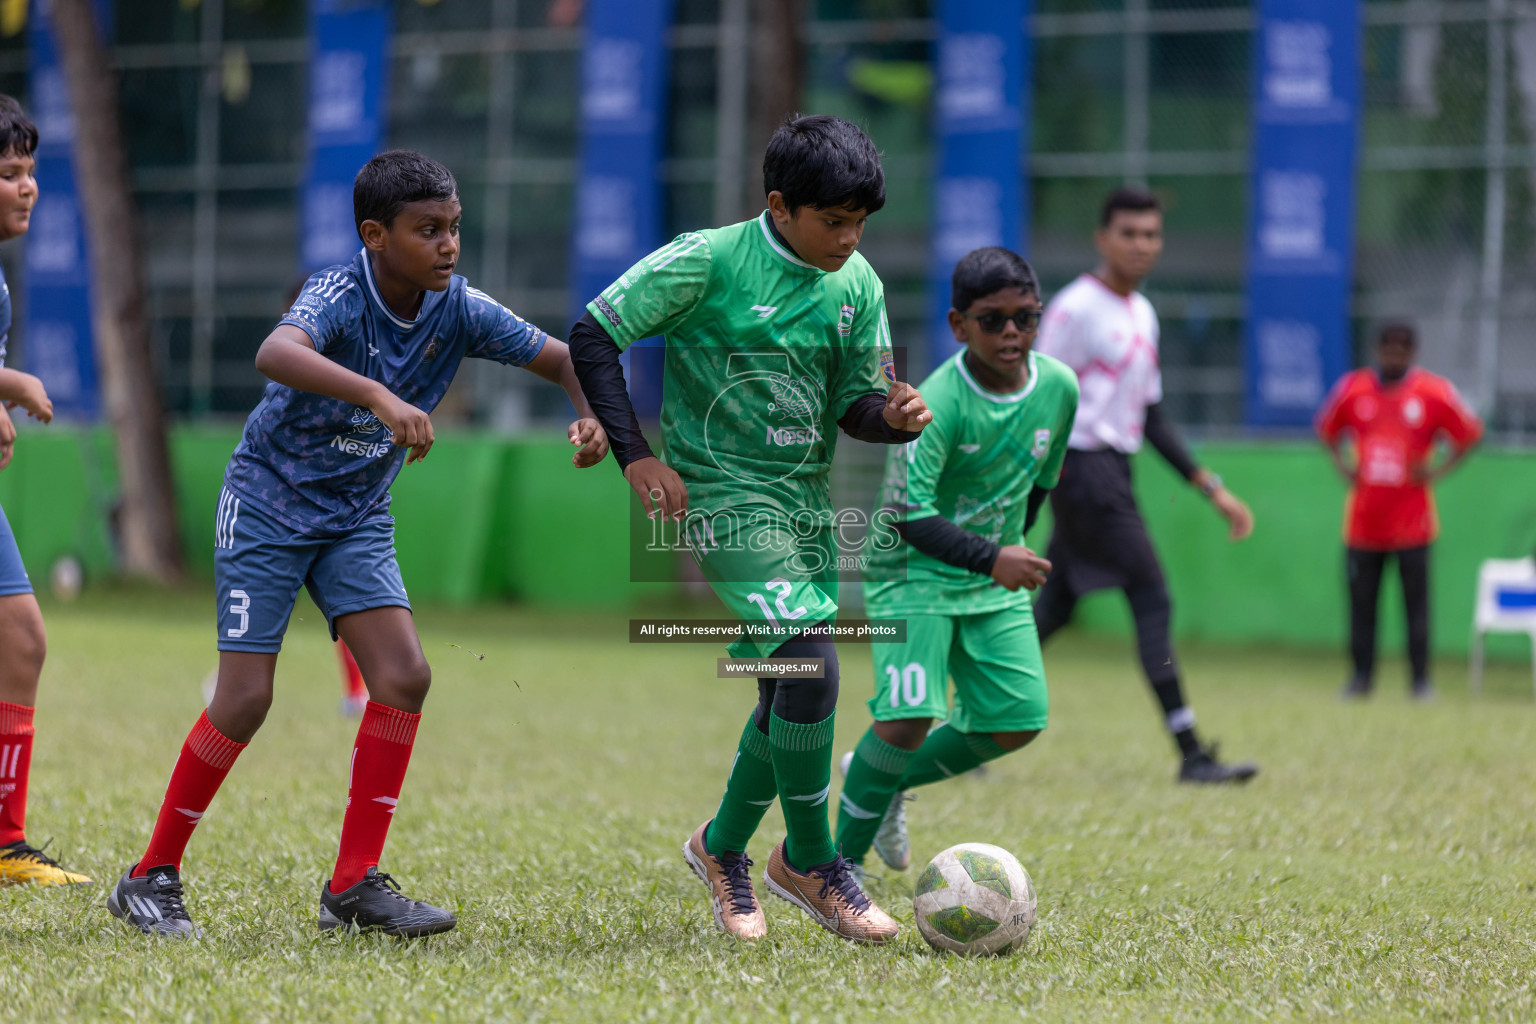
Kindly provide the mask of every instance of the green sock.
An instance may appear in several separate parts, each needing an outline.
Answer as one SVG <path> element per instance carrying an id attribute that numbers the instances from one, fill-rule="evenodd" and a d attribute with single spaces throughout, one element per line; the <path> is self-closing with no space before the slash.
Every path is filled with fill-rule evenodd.
<path id="1" fill-rule="evenodd" d="M 781 809 L 787 826 L 786 855 L 794 869 L 801 871 L 832 861 L 836 855 L 831 836 L 826 803 L 830 790 L 835 712 L 823 721 L 811 724 L 788 723 L 771 713 L 769 738 Z"/>
<path id="2" fill-rule="evenodd" d="M 843 788 L 838 817 L 836 845 L 842 855 L 857 863 L 867 854 L 892 798 L 899 788 L 908 765 L 915 753 L 892 745 L 881 739 L 872 729 L 867 731 L 855 750 Z"/>
<path id="3" fill-rule="evenodd" d="M 761 732 L 750 715 L 739 741 L 738 749 L 719 808 L 705 835 L 706 848 L 713 857 L 728 851 L 743 851 L 777 794 L 769 738 Z"/>
<path id="4" fill-rule="evenodd" d="M 906 789 L 935 782 L 967 772 L 981 764 L 1008 753 L 985 733 L 962 733 L 946 723 L 930 733 L 923 744 L 913 755 L 900 788 Z"/>

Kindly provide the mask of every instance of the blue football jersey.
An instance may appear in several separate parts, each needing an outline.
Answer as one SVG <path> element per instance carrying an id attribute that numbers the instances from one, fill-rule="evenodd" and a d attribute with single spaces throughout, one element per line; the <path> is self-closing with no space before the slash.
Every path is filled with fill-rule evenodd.
<path id="1" fill-rule="evenodd" d="M 3 268 L 0 268 L 0 368 L 4 367 L 8 349 L 9 332 L 12 326 L 12 302 L 9 288 L 4 276 Z"/>
<path id="2" fill-rule="evenodd" d="M 384 304 L 375 286 L 366 249 L 348 265 L 331 267 L 312 275 L 282 323 L 305 330 L 319 352 L 348 369 L 386 385 L 399 398 L 429 413 L 441 401 L 464 357 L 485 358 L 521 367 L 540 353 L 547 335 L 456 275 L 444 292 L 427 291 L 415 320 L 401 319 Z M 272 382 L 246 422 L 242 438 L 227 467 L 224 482 L 231 491 L 304 536 L 337 536 L 388 508 L 390 486 L 404 464 L 409 449 L 391 444 L 391 431 L 367 408 Z"/>

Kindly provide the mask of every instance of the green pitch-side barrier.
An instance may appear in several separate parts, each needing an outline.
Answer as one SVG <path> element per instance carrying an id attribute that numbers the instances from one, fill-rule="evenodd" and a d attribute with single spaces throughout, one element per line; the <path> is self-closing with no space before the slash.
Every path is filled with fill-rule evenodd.
<path id="1" fill-rule="evenodd" d="M 398 554 L 408 589 L 415 599 L 459 604 L 505 599 L 572 607 L 630 607 L 673 591 L 673 585 L 629 583 L 628 486 L 610 464 L 579 472 L 569 465 L 571 448 L 559 437 L 516 439 L 463 434 L 441 438 L 425 462 L 405 468 L 394 488 Z M 1234 546 L 1211 507 L 1153 456 L 1137 459 L 1137 487 L 1174 594 L 1176 628 L 1182 637 L 1219 641 L 1332 647 L 1343 644 L 1346 602 L 1340 529 L 1344 489 L 1321 449 L 1308 444 L 1251 442 L 1197 445 L 1201 455 L 1255 511 L 1256 536 Z M 113 562 L 109 524 L 117 476 L 106 431 L 51 427 L 23 429 L 14 462 L 0 477 L 0 497 L 34 581 L 42 583 L 55 559 L 70 553 L 83 561 L 88 580 L 109 575 Z M 1437 490 L 1443 530 L 1432 563 L 1434 646 L 1443 654 L 1467 649 L 1477 563 L 1485 558 L 1523 556 L 1536 548 L 1536 451 L 1482 449 Z M 214 517 L 223 467 L 239 436 L 236 427 L 186 427 L 172 435 L 179 508 L 189 568 L 203 579 L 211 576 Z M 1119 594 L 1104 594 L 1083 603 L 1080 623 L 1090 629 L 1125 633 L 1129 622 Z M 1401 646 L 1403 617 L 1394 577 L 1383 593 L 1383 651 Z M 1524 641 L 1514 637 L 1494 650 L 1524 653 Z M 1033 538 L 1043 547 L 1049 529 L 1043 523 Z"/>
<path id="2" fill-rule="evenodd" d="M 1136 459 L 1136 489 L 1167 574 L 1173 598 L 1175 629 L 1180 637 L 1232 642 L 1343 647 L 1348 626 L 1342 531 L 1345 485 L 1320 447 L 1304 443 L 1221 442 L 1194 446 L 1201 461 L 1222 475 L 1228 487 L 1251 505 L 1257 521 L 1253 538 L 1235 545 L 1227 541 L 1225 523 L 1201 496 L 1152 455 Z M 1435 491 L 1442 529 L 1431 558 L 1432 644 L 1438 654 L 1467 652 L 1477 569 L 1485 558 L 1526 556 L 1536 549 L 1536 451 L 1480 449 Z M 1389 567 L 1381 598 L 1380 639 L 1382 655 L 1401 655 L 1404 638 L 1404 613 L 1395 567 Z M 1129 615 L 1120 594 L 1095 595 L 1079 609 L 1085 626 L 1129 633 Z M 1489 647 L 1502 655 L 1530 651 L 1524 638 L 1498 638 Z M 1049 532 L 1037 527 L 1040 544 Z"/>

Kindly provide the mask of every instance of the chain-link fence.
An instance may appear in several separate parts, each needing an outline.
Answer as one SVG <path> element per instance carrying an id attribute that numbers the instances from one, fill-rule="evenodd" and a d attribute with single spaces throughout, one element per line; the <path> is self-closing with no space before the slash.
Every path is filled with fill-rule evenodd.
<path id="1" fill-rule="evenodd" d="M 1383 319 L 1410 318 L 1422 329 L 1424 363 L 1456 380 L 1506 439 L 1536 439 L 1536 46 L 1536 5 L 1526 0 L 1367 0 L 1356 275 L 1357 356 L 1366 358 L 1371 327 Z M 1163 194 L 1169 210 L 1167 255 L 1147 287 L 1162 316 L 1166 393 L 1177 419 L 1198 430 L 1229 433 L 1241 424 L 1243 283 L 1248 193 L 1253 5 L 1212 0 L 1037 0 L 1030 24 L 1036 46 L 1029 170 L 1031 253 L 1049 290 L 1093 265 L 1092 232 L 1102 194 L 1123 180 L 1146 181 Z M 117 19 L 112 37 L 146 237 L 156 334 L 170 406 L 183 414 L 243 415 L 262 387 L 250 359 L 295 284 L 308 44 L 303 0 L 150 0 Z M 465 200 L 463 272 L 529 318 L 561 333 L 575 305 L 567 270 L 576 166 L 580 4 L 569 0 L 397 0 L 387 142 L 427 150 L 456 170 Z M 925 329 L 929 203 L 932 7 L 925 0 L 806 0 L 804 108 L 849 115 L 867 126 L 886 154 L 890 201 L 866 235 L 865 251 L 885 281 L 896 342 L 917 347 Z M 745 16 L 749 0 L 679 0 L 671 46 L 670 129 L 665 167 L 670 231 L 688 230 L 747 213 L 759 202 L 752 176 L 763 141 L 740 129 L 743 77 L 754 73 L 747 51 L 720 23 Z M 443 414 L 510 430 L 561 415 L 560 392 L 504 367 L 470 365 Z M 0 88 L 26 98 L 24 35 L 0 41 Z M 14 284 L 23 272 L 14 251 L 1 254 Z"/>

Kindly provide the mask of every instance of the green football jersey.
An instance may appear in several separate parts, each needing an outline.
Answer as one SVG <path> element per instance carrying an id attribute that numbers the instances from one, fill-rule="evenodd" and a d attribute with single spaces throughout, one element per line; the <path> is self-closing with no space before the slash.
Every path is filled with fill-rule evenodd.
<path id="1" fill-rule="evenodd" d="M 621 349 L 649 335 L 665 335 L 665 372 L 661 421 L 665 461 L 685 480 L 692 508 L 706 513 L 759 501 L 792 514 L 801 509 L 830 512 L 828 474 L 841 416 L 862 394 L 884 393 L 895 379 L 881 282 L 865 259 L 856 252 L 839 272 L 827 273 L 800 260 L 771 233 L 768 212 L 736 225 L 684 234 L 636 264 L 586 307 Z"/>
<path id="2" fill-rule="evenodd" d="M 1033 487 L 1054 488 L 1059 478 L 1077 408 L 1078 384 L 1074 371 L 1052 357 L 1032 352 L 1028 359 L 1029 383 L 1015 394 L 998 394 L 980 387 L 966 367 L 963 350 L 936 370 L 919 388 L 934 417 L 918 439 L 890 451 L 874 519 L 865 543 L 864 592 L 871 616 L 912 614 L 969 615 L 1025 604 L 1031 599 L 1025 590 L 1009 592 L 988 577 L 942 562 L 911 547 L 890 526 L 891 521 L 915 520 L 939 515 L 1002 546 L 1021 544 L 1028 497 Z"/>

